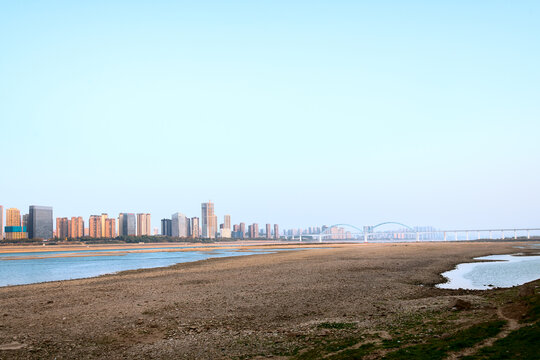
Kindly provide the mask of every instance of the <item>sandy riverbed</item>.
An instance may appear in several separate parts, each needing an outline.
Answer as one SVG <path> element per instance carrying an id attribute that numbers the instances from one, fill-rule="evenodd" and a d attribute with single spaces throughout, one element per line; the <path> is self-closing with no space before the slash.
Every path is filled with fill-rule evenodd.
<path id="1" fill-rule="evenodd" d="M 289 242 L 269 241 L 264 241 L 258 240 L 256 241 L 236 241 L 230 242 L 208 243 L 146 243 L 140 244 L 136 243 L 122 244 L 71 244 L 49 245 L 25 245 L 21 246 L 5 245 L 0 245 L 0 254 L 4 254 L 23 252 L 45 252 L 68 251 L 97 250 L 120 250 L 141 249 L 164 248 L 185 248 L 189 251 L 199 248 L 206 249 L 212 249 L 224 247 L 259 246 L 270 246 L 274 245 L 295 246 L 294 243 Z"/>
<path id="2" fill-rule="evenodd" d="M 132 253 L 146 253 L 169 252 L 183 252 L 223 250 L 241 251 L 260 250 L 271 251 L 274 249 L 306 249 L 329 248 L 348 246 L 344 244 L 323 245 L 317 244 L 282 244 L 270 243 L 263 245 L 246 243 L 245 245 L 217 245 L 205 246 L 177 247 L 159 246 L 148 249 L 143 248 L 119 247 L 117 248 L 81 249 L 89 252 L 69 252 L 72 251 L 77 251 L 78 247 L 64 247 L 61 254 L 56 251 L 46 251 L 44 254 L 37 251 L 30 251 L 36 255 L 6 256 L 2 257 L 2 252 L 0 252 L 0 260 L 23 260 L 36 259 L 59 258 L 82 257 L 115 256 L 120 256 Z M 15 250 L 4 254 L 16 254 Z M 101 250 L 98 252 L 92 252 L 92 250 Z M 113 251 L 103 251 L 105 250 L 115 250 Z"/>
<path id="3" fill-rule="evenodd" d="M 412 311 L 426 311 L 448 306 L 455 296 L 464 292 L 438 289 L 431 286 L 443 280 L 439 274 L 477 256 L 518 252 L 519 243 L 491 243 L 434 243 L 341 245 L 331 248 L 229 258 L 218 258 L 164 268 L 129 271 L 95 278 L 0 288 L 0 358 L 169 358 L 206 359 L 269 356 L 286 346 L 294 346 L 296 339 L 314 333 L 314 325 L 326 321 L 356 322 L 362 331 L 370 331 L 383 323 L 395 321 L 397 315 Z"/>

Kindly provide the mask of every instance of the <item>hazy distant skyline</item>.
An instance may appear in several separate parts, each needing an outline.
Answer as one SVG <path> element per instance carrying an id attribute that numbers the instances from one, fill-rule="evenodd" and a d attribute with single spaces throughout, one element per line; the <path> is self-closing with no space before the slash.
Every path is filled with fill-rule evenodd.
<path id="1" fill-rule="evenodd" d="M 393 220 L 412 225 L 431 225 L 441 228 L 540 226 L 540 23 L 540 3 L 535 1 L 375 2 L 340 1 L 184 2 L 162 1 L 97 1 L 93 2 L 29 1 L 0 3 L 0 129 L 3 159 L 0 181 L 0 205 L 27 212 L 29 205 L 53 205 L 55 217 L 84 216 L 105 212 L 114 217 L 121 212 L 151 212 L 153 229 L 161 219 L 177 212 L 200 217 L 202 202 L 213 200 L 220 224 L 228 213 L 232 222 L 278 223 L 281 229 L 347 222 L 359 226 Z"/>

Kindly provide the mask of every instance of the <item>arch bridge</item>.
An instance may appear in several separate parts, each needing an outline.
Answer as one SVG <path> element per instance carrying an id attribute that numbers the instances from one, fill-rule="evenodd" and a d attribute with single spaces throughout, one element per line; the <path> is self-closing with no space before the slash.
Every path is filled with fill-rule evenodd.
<path id="1" fill-rule="evenodd" d="M 373 226 L 363 226 L 363 228 L 350 224 L 344 223 L 335 224 L 328 227 L 323 231 L 317 234 L 299 235 L 299 240 L 302 241 L 302 237 L 307 238 L 305 237 L 318 238 L 318 242 L 322 242 L 323 238 L 335 236 L 340 234 L 333 233 L 331 229 L 347 227 L 353 229 L 350 233 L 353 237 L 360 238 L 358 237 L 363 237 L 365 243 L 368 241 L 369 235 L 373 233 L 374 229 L 386 225 L 397 225 L 401 226 L 409 231 L 413 232 L 415 230 L 413 228 L 405 224 L 398 222 L 388 221 L 377 224 Z M 295 235 L 291 238 L 294 239 Z"/>
<path id="2" fill-rule="evenodd" d="M 355 225 L 343 223 L 335 224 L 316 234 L 300 234 L 300 236 L 292 236 L 291 240 L 306 238 L 316 239 L 320 242 L 327 237 L 345 234 L 341 233 L 332 232 L 332 229 L 346 227 L 350 228 L 354 231 L 349 232 L 355 240 L 363 238 L 364 242 L 371 240 L 423 241 L 463 241 L 487 239 L 492 240 L 513 238 L 514 240 L 523 239 L 540 239 L 540 228 L 480 229 L 473 229 L 445 230 L 413 228 L 400 222 L 389 221 L 377 224 L 373 226 L 364 226 L 361 228 Z M 403 228 L 393 231 L 373 231 L 376 229 L 385 225 L 397 225 Z"/>

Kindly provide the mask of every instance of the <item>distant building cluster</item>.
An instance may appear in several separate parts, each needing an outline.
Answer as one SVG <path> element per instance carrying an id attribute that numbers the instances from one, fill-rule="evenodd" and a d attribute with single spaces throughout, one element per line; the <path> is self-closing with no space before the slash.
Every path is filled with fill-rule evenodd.
<path id="1" fill-rule="evenodd" d="M 20 210 L 15 208 L 6 209 L 6 227 L 3 226 L 3 206 L 0 206 L 0 239 L 12 240 L 25 239 L 50 239 L 54 238 L 61 239 L 74 239 L 86 237 L 93 238 L 115 238 L 122 235 L 131 236 L 138 236 L 151 235 L 151 214 L 137 214 L 137 219 L 133 213 L 123 213 L 119 214 L 118 218 L 109 218 L 108 214 L 104 213 L 97 215 L 91 215 L 86 226 L 83 217 L 79 216 L 69 217 L 60 217 L 56 218 L 56 229 L 54 229 L 53 218 L 53 211 L 52 207 L 31 205 L 28 214 L 21 215 Z"/>
<path id="2" fill-rule="evenodd" d="M 329 227 L 325 225 L 321 227 L 317 226 L 311 227 L 306 228 L 288 229 L 283 230 L 282 237 L 289 239 L 297 237 L 314 238 L 321 234 L 325 234 L 325 239 L 336 240 L 349 240 L 359 236 L 356 234 L 354 234 L 342 227 L 338 226 Z"/>
<path id="3" fill-rule="evenodd" d="M 259 232 L 257 223 L 248 225 L 247 230 L 245 223 L 231 225 L 231 215 L 224 215 L 223 223 L 218 225 L 218 220 L 214 210 L 214 204 L 210 201 L 201 204 L 201 217 L 189 217 L 179 212 L 172 214 L 170 219 L 165 218 L 161 220 L 161 235 L 166 236 L 192 238 L 208 238 L 212 239 L 216 238 L 251 239 L 263 238 L 272 239 L 280 238 L 278 225 L 266 224 L 266 232 Z"/>
<path id="4" fill-rule="evenodd" d="M 82 238 L 109 239 L 128 236 L 134 237 L 153 236 L 161 236 L 197 239 L 201 238 L 214 239 L 218 238 L 229 239 L 310 239 L 341 240 L 361 239 L 365 235 L 357 231 L 352 233 L 341 226 L 316 226 L 305 228 L 283 229 L 280 234 L 279 225 L 267 223 L 259 227 L 258 223 L 247 224 L 243 222 L 232 224 L 231 215 L 227 214 L 223 216 L 223 222 L 218 225 L 218 218 L 215 213 L 214 203 L 210 201 L 201 204 L 201 217 L 189 217 L 180 212 L 173 213 L 170 218 L 161 219 L 161 233 L 158 228 L 151 229 L 151 213 L 121 213 L 116 217 L 111 217 L 106 213 L 90 216 L 86 224 L 82 216 L 64 217 L 56 218 L 56 227 L 54 228 L 52 207 L 31 205 L 27 213 L 21 215 L 21 210 L 14 208 L 7 208 L 4 215 L 4 208 L 0 204 L 0 240 L 41 239 L 78 239 Z M 373 232 L 370 227 L 364 227 L 364 233 L 368 231 L 370 240 L 441 240 L 445 237 L 441 231 L 429 226 L 397 230 L 379 231 Z"/>
<path id="5" fill-rule="evenodd" d="M 188 217 L 180 212 L 173 213 L 170 219 L 161 219 L 161 235 L 156 227 L 152 234 L 151 220 L 151 213 L 120 213 L 116 218 L 104 213 L 90 216 L 86 224 L 82 216 L 64 217 L 57 217 L 54 225 L 53 220 L 53 208 L 46 206 L 30 206 L 28 213 L 21 216 L 20 210 L 15 208 L 8 208 L 5 212 L 6 226 L 4 226 L 4 208 L 0 205 L 0 239 L 12 240 L 27 239 L 51 239 L 108 238 L 112 239 L 121 236 L 165 236 L 183 238 L 206 238 L 213 239 L 217 238 L 252 239 L 262 238 L 269 239 L 280 239 L 279 225 L 266 224 L 265 228 L 260 230 L 258 224 L 254 223 L 247 226 L 243 223 L 231 225 L 231 215 L 225 215 L 222 223 L 218 225 L 218 219 L 214 211 L 214 204 L 210 201 L 201 204 L 201 217 Z"/>
<path id="6" fill-rule="evenodd" d="M 10 208 L 6 209 L 6 227 L 3 226 L 3 206 L 0 206 L 0 228 L 4 231 L 0 230 L 0 238 L 5 238 L 7 240 L 15 240 L 28 238 L 33 239 L 49 239 L 53 237 L 52 207 L 40 206 L 31 205 L 28 214 L 21 215 L 20 210 L 15 208 Z"/>

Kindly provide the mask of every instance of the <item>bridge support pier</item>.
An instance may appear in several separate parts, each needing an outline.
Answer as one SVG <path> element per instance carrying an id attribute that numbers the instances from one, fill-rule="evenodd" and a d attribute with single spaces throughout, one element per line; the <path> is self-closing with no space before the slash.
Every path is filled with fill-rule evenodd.
<path id="1" fill-rule="evenodd" d="M 527 230 L 527 238 L 530 239 L 530 230 Z"/>
<path id="2" fill-rule="evenodd" d="M 368 241 L 368 236 L 367 232 L 364 232 L 364 242 L 367 243 Z"/>
<path id="3" fill-rule="evenodd" d="M 416 242 L 419 242 L 420 238 L 419 240 L 419 232 L 416 232 Z"/>
<path id="4" fill-rule="evenodd" d="M 455 239 L 457 242 L 458 238 L 458 232 L 455 232 Z"/>
<path id="5" fill-rule="evenodd" d="M 517 230 L 514 230 L 514 239 L 517 240 Z"/>
<path id="6" fill-rule="evenodd" d="M 469 233 L 467 230 L 466 235 L 466 239 L 468 242 L 469 238 Z"/>
<path id="7" fill-rule="evenodd" d="M 444 241 L 447 241 L 447 233 L 445 230 L 444 235 Z"/>
<path id="8" fill-rule="evenodd" d="M 490 229 L 489 234 L 489 239 L 492 240 L 493 239 L 492 235 L 492 231 Z"/>
<path id="9" fill-rule="evenodd" d="M 505 239 L 505 237 L 504 230 L 501 230 L 502 235 L 501 238 L 504 239 Z"/>

